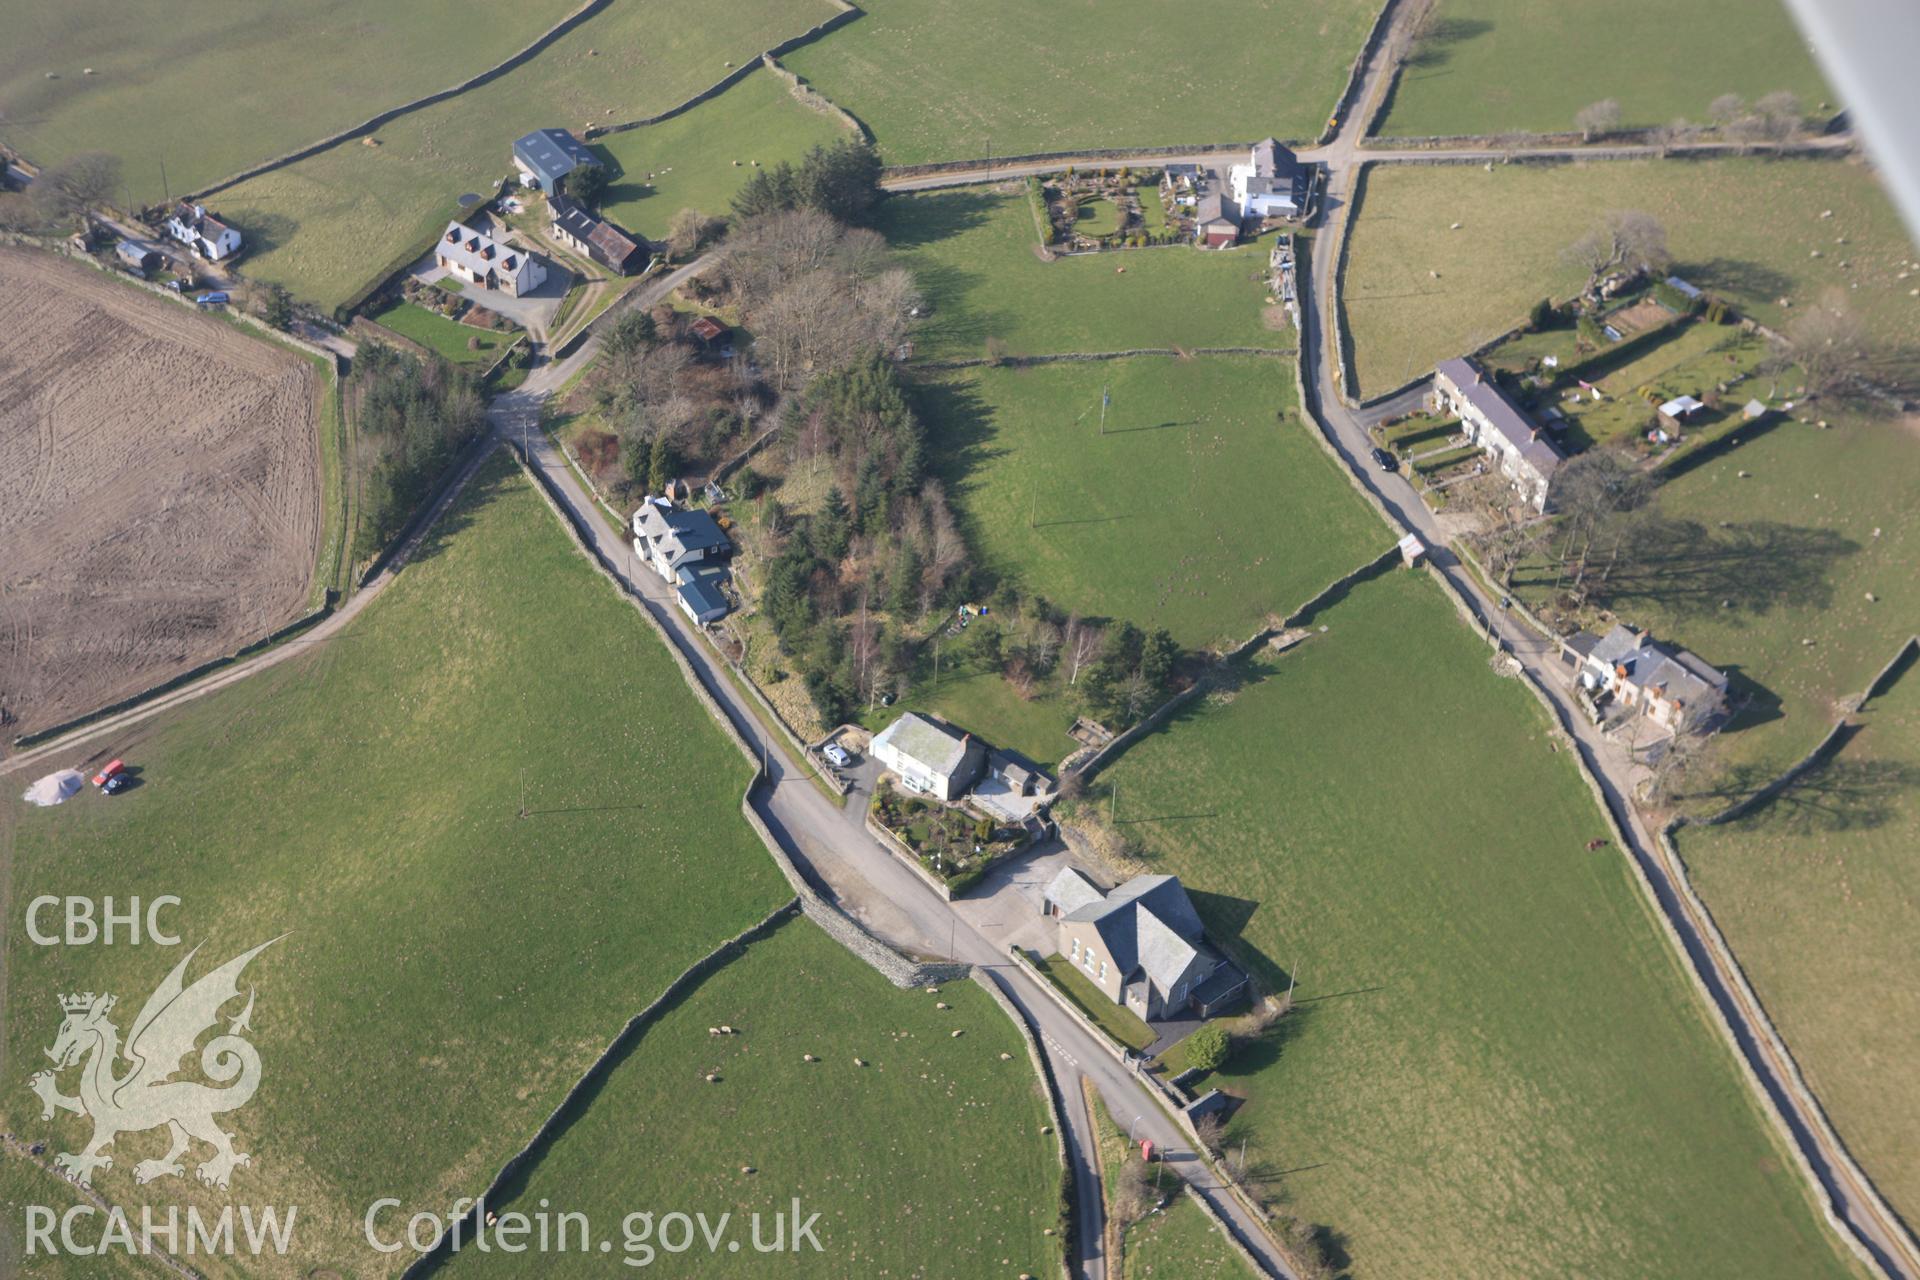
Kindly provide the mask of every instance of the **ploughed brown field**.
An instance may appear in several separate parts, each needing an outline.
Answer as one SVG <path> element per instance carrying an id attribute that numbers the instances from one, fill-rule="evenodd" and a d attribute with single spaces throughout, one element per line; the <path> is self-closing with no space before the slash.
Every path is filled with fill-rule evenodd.
<path id="1" fill-rule="evenodd" d="M 0 248 L 0 730 L 6 740 L 107 704 L 256 639 L 297 615 L 307 603 L 322 532 L 317 373 L 308 362 L 211 316 L 201 316 L 78 263 L 23 249 Z"/>

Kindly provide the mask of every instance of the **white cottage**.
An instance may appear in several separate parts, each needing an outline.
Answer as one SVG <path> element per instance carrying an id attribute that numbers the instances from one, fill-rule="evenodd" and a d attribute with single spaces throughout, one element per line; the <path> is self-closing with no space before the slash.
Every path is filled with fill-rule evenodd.
<path id="1" fill-rule="evenodd" d="M 927 794 L 943 801 L 951 801 L 965 793 L 981 773 L 987 754 L 985 746 L 968 734 L 919 714 L 906 713 L 872 740 L 871 754 L 883 767 L 895 773 L 906 790 Z"/>

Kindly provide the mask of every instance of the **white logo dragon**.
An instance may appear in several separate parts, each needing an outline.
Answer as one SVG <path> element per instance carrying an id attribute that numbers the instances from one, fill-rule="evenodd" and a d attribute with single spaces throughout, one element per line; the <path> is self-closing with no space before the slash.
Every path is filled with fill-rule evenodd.
<path id="1" fill-rule="evenodd" d="M 209 1079 L 228 1087 L 216 1088 L 197 1081 L 172 1079 L 203 1032 L 217 1024 L 221 1007 L 241 994 L 236 981 L 249 962 L 280 938 L 257 946 L 186 986 L 183 977 L 197 946 L 172 971 L 149 998 L 133 1024 L 123 1052 L 117 1027 L 108 1018 L 117 997 L 90 992 L 60 997 L 66 1015 L 54 1044 L 46 1052 L 56 1067 L 35 1073 L 29 1085 L 44 1103 L 43 1120 L 62 1110 L 91 1117 L 95 1131 L 82 1152 L 56 1155 L 55 1165 L 82 1183 L 90 1183 L 96 1168 L 112 1169 L 112 1158 L 102 1152 L 121 1134 L 168 1126 L 172 1140 L 165 1157 L 140 1161 L 133 1170 L 138 1184 L 184 1172 L 179 1161 L 193 1138 L 212 1145 L 216 1154 L 196 1167 L 197 1178 L 212 1187 L 227 1189 L 233 1168 L 251 1164 L 251 1157 L 232 1148 L 233 1135 L 222 1130 L 213 1117 L 240 1108 L 254 1096 L 262 1073 L 259 1054 L 240 1033 L 249 1030 L 255 994 L 249 989 L 245 1008 L 200 1052 L 200 1068 Z M 84 1059 L 77 1097 L 60 1094 L 55 1075 Z M 121 1053 L 132 1066 L 121 1076 L 113 1073 Z"/>

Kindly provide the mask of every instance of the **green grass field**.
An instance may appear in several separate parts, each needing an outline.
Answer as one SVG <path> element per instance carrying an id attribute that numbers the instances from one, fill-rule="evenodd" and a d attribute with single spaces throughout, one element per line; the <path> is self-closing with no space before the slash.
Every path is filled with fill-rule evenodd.
<path id="1" fill-rule="evenodd" d="M 796 162 L 814 145 L 827 145 L 849 134 L 847 129 L 831 117 L 799 103 L 776 75 L 758 69 L 718 97 L 658 125 L 606 135 L 597 145 L 615 160 L 622 175 L 613 181 L 603 201 L 603 212 L 619 225 L 656 239 L 665 238 L 670 220 L 681 209 L 692 208 L 714 216 L 727 216 L 732 198 L 753 172 L 753 162 L 769 168 L 781 160 Z"/>
<path id="2" fill-rule="evenodd" d="M 935 456 L 966 524 L 969 542 L 988 565 L 1063 608 L 1168 629 L 1186 646 L 1245 640 L 1274 614 L 1285 615 L 1337 578 L 1385 550 L 1391 541 L 1300 420 L 1287 362 L 1259 357 L 1137 358 L 1123 361 L 967 371 L 927 386 L 920 398 Z M 1112 395 L 1105 436 L 1098 433 L 1103 391 Z"/>
<path id="3" fill-rule="evenodd" d="M 536 1202 L 585 1213 L 623 1256 L 623 1216 L 637 1211 L 731 1214 L 740 1251 L 709 1260 L 702 1243 L 682 1259 L 660 1254 L 662 1268 L 676 1274 L 795 1277 L 1056 1275 L 1060 1269 L 1059 1202 L 1060 1172 L 1045 1103 L 1019 1033 L 992 998 L 966 980 L 926 991 L 899 992 L 806 920 L 793 920 L 712 975 L 645 1033 L 583 1114 L 534 1168 L 511 1207 L 531 1212 Z M 751 1250 L 750 1214 L 786 1212 L 797 1196 L 802 1218 L 817 1212 L 819 1249 L 764 1258 Z M 453 1277 L 525 1274 L 526 1260 L 465 1251 L 444 1272 Z M 543 1256 L 540 1275 L 608 1275 L 607 1257 Z M 725 1023 L 740 1034 L 716 1039 L 706 1029 Z"/>
<path id="4" fill-rule="evenodd" d="M 1124 1280 L 1245 1280 L 1256 1275 L 1208 1217 L 1190 1192 L 1175 1195 L 1165 1207 L 1130 1228 L 1125 1237 Z"/>
<path id="5" fill-rule="evenodd" d="M 1016 355 L 1143 348 L 1222 346 L 1291 348 L 1294 335 L 1267 330 L 1261 319 L 1265 289 L 1258 280 L 1265 268 L 1269 241 L 1225 253 L 1168 247 L 1040 261 L 1031 210 L 1024 192 L 1003 195 L 981 187 L 889 199 L 882 207 L 879 226 L 926 294 L 932 311 L 916 333 L 919 357 L 952 359 L 984 356 L 991 342 Z"/>
<path id="6" fill-rule="evenodd" d="M 351 141 L 222 193 L 214 203 L 242 229 L 250 243 L 248 276 L 283 284 L 301 298 L 329 307 L 341 304 L 370 282 L 398 268 L 413 248 L 423 251 L 438 227 L 456 212 L 460 193 L 489 192 L 512 171 L 511 142 L 532 128 L 617 123 L 660 113 L 721 79 L 729 66 L 829 16 L 826 0 L 741 0 L 722 25 L 676 22 L 665 0 L 622 0 L 576 27 L 527 63 L 482 87 L 396 120 L 374 134 L 378 146 Z"/>
<path id="7" fill-rule="evenodd" d="M 108 0 L 83 0 L 51 6 L 20 0 L 0 2 L 0 28 L 8 32 L 8 56 L 0 67 L 0 138 L 40 164 L 85 151 L 105 151 L 121 157 L 127 193 L 134 202 L 159 204 L 168 190 L 177 196 L 361 122 L 381 111 L 459 82 L 510 56 L 575 6 L 567 0 L 381 3 L 376 0 L 336 0 L 290 8 L 260 0 L 215 7 L 129 6 Z"/>
<path id="8" fill-rule="evenodd" d="M 251 1203 L 300 1204 L 296 1255 L 246 1274 L 305 1275 L 322 1266 L 361 1276 L 393 1273 L 404 1260 L 372 1255 L 359 1231 L 360 1214 L 382 1194 L 440 1207 L 483 1186 L 623 1024 L 689 963 L 785 901 L 788 889 L 738 812 L 749 766 L 712 725 L 658 639 L 580 558 L 527 479 L 501 455 L 486 466 L 392 588 L 328 644 L 102 744 L 141 770 L 141 785 L 111 802 L 89 793 L 56 810 L 25 809 L 10 778 L 11 895 L 179 896 L 166 922 L 200 953 L 194 973 L 285 933 L 246 973 L 259 992 L 251 1026 L 265 1069 L 257 1098 L 224 1118 L 257 1165 L 236 1173 L 233 1194 Z M 149 946 L 37 947 L 16 928 L 9 936 L 8 1059 L 26 1071 L 59 1028 L 58 994 L 103 989 L 121 996 L 121 1032 L 181 954 Z M 123 1137 L 99 1189 L 120 1204 L 226 1202 L 188 1176 L 135 1188 L 132 1164 L 164 1149 L 164 1133 Z M 21 1086 L 0 1092 L 0 1124 L 20 1138 L 71 1151 L 86 1135 L 77 1121 L 42 1122 L 38 1100 Z"/>
<path id="9" fill-rule="evenodd" d="M 1119 1260 L 1108 1259 L 1108 1275 L 1120 1280 L 1238 1280 L 1255 1275 L 1178 1179 L 1162 1166 L 1156 1168 L 1160 1191 L 1167 1195 L 1166 1203 L 1123 1231 Z M 1110 1195 L 1120 1166 L 1140 1156 L 1097 1093 L 1090 1097 L 1102 1177 Z"/>
<path id="10" fill-rule="evenodd" d="M 1561 256 L 1606 210 L 1645 210 L 1664 222 L 1679 273 L 1768 325 L 1783 324 L 1793 312 L 1777 303 L 1784 296 L 1799 306 L 1818 302 L 1828 290 L 1842 289 L 1852 307 L 1885 341 L 1920 346 L 1920 272 L 1906 265 L 1920 258 L 1868 168 L 1842 160 L 1748 160 L 1654 161 L 1495 166 L 1373 166 L 1366 172 L 1343 280 L 1343 304 L 1353 340 L 1359 394 L 1380 394 L 1524 321 L 1530 305 L 1545 295 L 1561 300 L 1578 291 L 1584 277 Z"/>
<path id="11" fill-rule="evenodd" d="M 1920 527 L 1910 495 L 1920 444 L 1905 427 L 1888 423 L 1841 424 L 1826 432 L 1790 421 L 1763 433 L 1745 427 L 1693 467 L 1674 475 L 1657 491 L 1656 517 L 1672 525 L 1657 541 L 1673 550 L 1615 570 L 1609 585 L 1615 613 L 1695 651 L 1710 662 L 1737 673 L 1752 697 L 1745 713 L 1710 743 L 1717 769 L 1687 785 L 1689 810 L 1713 811 L 1781 772 L 1815 744 L 1838 716 L 1841 700 L 1858 695 L 1914 629 L 1920 597 L 1912 566 L 1920 552 Z M 1528 568 L 1516 576 L 1515 590 L 1525 599 L 1552 595 L 1551 577 Z"/>
<path id="12" fill-rule="evenodd" d="M 1913 854 L 1920 846 L 1920 682 L 1911 669 L 1863 715 L 1864 727 L 1834 759 L 1760 812 L 1727 827 L 1685 829 L 1677 842 L 1694 881 L 1843 1140 L 1892 1206 L 1910 1221 L 1920 1212 L 1920 1119 L 1910 1102 L 1920 1088 L 1920 995 L 1910 977 L 1920 970 L 1920 879 Z"/>
<path id="13" fill-rule="evenodd" d="M 110 1263 L 99 1257 L 66 1252 L 60 1241 L 58 1218 L 74 1208 L 91 1209 L 77 1188 L 58 1175 L 37 1167 L 25 1153 L 0 1147 L 0 1213 L 4 1213 L 5 1228 L 0 1233 L 0 1261 L 9 1265 L 8 1275 L 23 1280 L 96 1280 L 103 1275 L 149 1279 L 176 1275 L 152 1261 L 117 1247 L 109 1251 Z M 92 1246 L 107 1228 L 107 1215 L 103 1212 L 77 1215 L 72 1221 L 73 1238 L 83 1245 Z M 45 1220 L 28 1214 L 54 1213 L 51 1253 L 39 1240 L 28 1240 L 28 1228 L 41 1226 Z M 137 1231 L 139 1223 L 137 1211 L 131 1223 Z"/>
<path id="14" fill-rule="evenodd" d="M 1485 648 L 1425 577 L 1399 572 L 1363 585 L 1316 620 L 1330 629 L 1283 657 L 1255 659 L 1244 687 L 1196 706 L 1114 765 L 1120 828 L 1155 852 L 1154 869 L 1182 876 L 1210 930 L 1260 957 L 1272 983 L 1283 966 L 1299 979 L 1298 1008 L 1207 1082 L 1249 1097 L 1227 1129 L 1306 1220 L 1338 1232 L 1355 1280 L 1427 1276 L 1808 1277 L 1853 1274 L 1755 1105 L 1616 849 L 1585 850 L 1607 827 L 1531 695 L 1488 671 Z"/>
<path id="15" fill-rule="evenodd" d="M 465 325 L 410 302 L 396 300 L 373 314 L 371 318 L 382 325 L 433 350 L 449 361 L 460 364 L 491 365 L 518 334 L 492 331 Z M 469 341 L 478 338 L 479 350 L 470 349 Z"/>
<path id="16" fill-rule="evenodd" d="M 1509 131 L 1567 132 L 1581 108 L 1605 98 L 1618 100 L 1626 128 L 1661 125 L 1679 116 L 1705 122 L 1711 100 L 1730 91 L 1752 100 L 1779 89 L 1795 92 L 1808 115 L 1830 116 L 1818 106 L 1831 98 L 1798 31 L 1780 0 L 1697 0 L 1678 6 L 1656 0 L 1612 0 L 1598 4 L 1537 6 L 1520 0 L 1441 0 L 1436 33 L 1400 76 L 1382 133 L 1401 135 L 1483 135 Z"/>
<path id="17" fill-rule="evenodd" d="M 1338 0 L 1317 6 L 1301 0 L 1257 0 L 1203 22 L 1185 10 L 1144 0 L 1115 0 L 1096 6 L 1027 5 L 1013 0 L 873 0 L 860 20 L 782 60 L 872 129 L 889 164 L 1100 147 L 1190 144 L 1317 137 L 1344 86 L 1349 65 L 1360 50 L 1378 8 L 1361 0 Z M 1252 95 L 1228 87 L 1255 85 Z"/>

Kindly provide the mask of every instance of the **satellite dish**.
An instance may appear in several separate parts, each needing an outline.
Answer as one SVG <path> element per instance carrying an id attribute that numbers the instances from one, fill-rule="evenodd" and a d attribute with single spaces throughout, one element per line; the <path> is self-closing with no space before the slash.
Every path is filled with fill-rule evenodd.
<path id="1" fill-rule="evenodd" d="M 458 204 L 463 209 L 471 209 L 478 205 L 482 202 L 482 197 L 474 193 L 466 193 L 458 197 Z"/>

